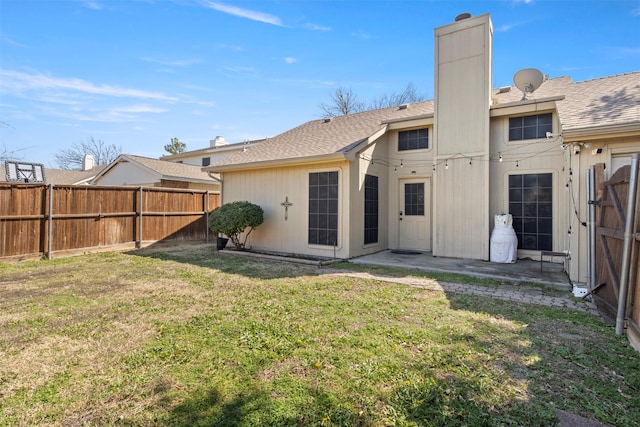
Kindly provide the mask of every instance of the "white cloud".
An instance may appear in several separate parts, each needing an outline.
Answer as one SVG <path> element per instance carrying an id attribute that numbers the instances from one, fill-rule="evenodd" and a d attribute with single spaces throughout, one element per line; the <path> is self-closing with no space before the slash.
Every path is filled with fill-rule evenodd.
<path id="1" fill-rule="evenodd" d="M 269 24 L 278 26 L 282 26 L 281 20 L 276 16 L 265 13 L 228 5 L 207 0 L 202 0 L 202 4 L 211 9 L 235 16 Z"/>
<path id="2" fill-rule="evenodd" d="M 372 37 L 371 35 L 361 30 L 352 33 L 352 36 L 362 39 L 371 39 Z"/>
<path id="3" fill-rule="evenodd" d="M 84 3 L 85 7 L 95 10 L 101 10 L 103 9 L 102 5 L 101 5 L 94 1 L 87 1 L 85 2 Z"/>
<path id="4" fill-rule="evenodd" d="M 332 28 L 330 27 L 317 25 L 317 24 L 308 23 L 308 24 L 304 25 L 308 28 L 312 30 L 319 31 L 332 31 Z"/>
<path id="5" fill-rule="evenodd" d="M 293 64 L 293 63 L 297 62 L 297 59 L 292 57 L 286 57 L 284 60 L 285 62 L 289 64 Z"/>
<path id="6" fill-rule="evenodd" d="M 40 74 L 30 74 L 16 71 L 4 70 L 0 70 L 0 90 L 7 92 L 19 92 L 33 90 L 44 90 L 49 89 L 74 91 L 86 94 L 99 95 L 114 97 L 120 97 L 161 100 L 166 101 L 178 101 L 178 99 L 159 92 L 154 92 L 108 85 L 97 85 L 81 79 L 73 78 L 58 78 Z"/>
<path id="7" fill-rule="evenodd" d="M 111 109 L 110 111 L 116 113 L 162 113 L 169 111 L 165 108 L 160 108 L 154 107 L 147 105 L 132 105 L 130 106 L 116 107 Z"/>
<path id="8" fill-rule="evenodd" d="M 178 67 L 184 67 L 201 63 L 203 61 L 198 58 L 185 59 L 173 60 L 159 59 L 148 57 L 141 57 L 140 60 L 147 62 L 159 64 L 167 66 Z"/>

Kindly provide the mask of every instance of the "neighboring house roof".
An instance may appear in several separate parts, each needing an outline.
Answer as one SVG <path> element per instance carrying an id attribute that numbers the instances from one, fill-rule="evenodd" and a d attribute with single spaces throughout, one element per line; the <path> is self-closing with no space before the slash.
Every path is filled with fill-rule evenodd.
<path id="1" fill-rule="evenodd" d="M 93 184 L 102 176 L 107 174 L 120 163 L 125 162 L 129 162 L 154 174 L 160 179 L 180 181 L 197 182 L 208 184 L 219 184 L 218 180 L 212 177 L 199 166 L 173 162 L 126 154 L 122 154 L 110 164 L 93 179 Z"/>
<path id="2" fill-rule="evenodd" d="M 335 117 L 310 121 L 209 166 L 207 170 L 222 171 L 280 163 L 309 160 L 346 154 L 363 142 L 385 129 L 386 124 L 394 121 L 415 119 L 434 114 L 434 100 L 410 104 L 405 108 L 394 107 Z M 556 103 L 562 131 L 583 128 L 632 124 L 640 125 L 640 71 L 575 83 L 567 76 L 547 80 L 532 94 L 528 94 L 527 100 L 522 100 L 522 92 L 514 86 L 492 90 L 492 109 L 507 104 L 513 105 L 552 98 Z"/>
<path id="3" fill-rule="evenodd" d="M 222 166 L 230 166 L 251 163 L 265 163 L 290 159 L 313 158 L 335 155 L 344 155 L 353 148 L 387 127 L 385 122 L 401 119 L 433 115 L 433 100 L 409 105 L 405 108 L 394 107 L 323 119 L 308 122 L 240 152 L 214 164 L 209 170 L 218 170 Z"/>
<path id="4" fill-rule="evenodd" d="M 87 170 L 71 170 L 49 169 L 45 168 L 45 177 L 48 184 L 60 185 L 67 184 L 77 185 L 86 184 L 90 181 L 108 165 L 100 165 Z"/>
<path id="5" fill-rule="evenodd" d="M 68 170 L 45 168 L 44 169 L 45 184 L 62 185 L 79 185 L 86 184 L 105 168 L 108 165 L 100 165 L 87 170 Z M 6 182 L 6 177 L 4 171 L 4 165 L 3 163 L 0 175 L 0 182 Z"/>
<path id="6" fill-rule="evenodd" d="M 180 161 L 181 159 L 201 156 L 205 156 L 211 154 L 221 153 L 227 151 L 237 151 L 246 146 L 253 145 L 264 141 L 267 139 L 261 139 L 259 140 L 254 140 L 217 146 L 212 146 L 200 149 L 192 150 L 181 153 L 166 155 L 159 158 L 162 160 L 176 162 Z"/>

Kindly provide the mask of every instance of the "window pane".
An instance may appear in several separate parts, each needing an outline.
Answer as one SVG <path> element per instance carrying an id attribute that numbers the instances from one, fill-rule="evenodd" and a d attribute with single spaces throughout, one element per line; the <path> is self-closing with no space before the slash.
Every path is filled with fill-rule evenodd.
<path id="1" fill-rule="evenodd" d="M 424 149 L 428 148 L 428 130 L 429 129 L 425 128 L 421 129 L 406 131 L 400 131 L 398 134 L 398 150 L 400 151 L 420 149 Z"/>
<path id="2" fill-rule="evenodd" d="M 328 245 L 337 245 L 338 206 L 338 172 L 309 173 L 309 220 L 308 241 L 311 244 Z"/>
<path id="3" fill-rule="evenodd" d="M 552 235 L 553 223 L 552 214 L 553 210 L 552 199 L 552 174 L 548 174 L 526 174 L 509 176 L 509 209 L 513 219 L 513 226 L 517 236 L 520 249 L 543 250 L 552 250 Z"/>
<path id="4" fill-rule="evenodd" d="M 509 140 L 512 141 L 533 139 L 545 137 L 547 132 L 552 132 L 552 113 L 547 113 L 544 114 L 509 118 Z"/>
<path id="5" fill-rule="evenodd" d="M 370 175 L 365 175 L 365 190 L 364 233 L 364 244 L 374 243 L 378 242 L 378 208 L 379 204 L 378 195 L 378 177 Z"/>

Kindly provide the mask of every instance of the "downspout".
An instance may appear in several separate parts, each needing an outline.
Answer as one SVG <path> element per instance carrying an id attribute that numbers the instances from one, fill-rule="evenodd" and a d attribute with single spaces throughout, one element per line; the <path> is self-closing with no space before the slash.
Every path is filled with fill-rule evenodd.
<path id="1" fill-rule="evenodd" d="M 638 167 L 640 154 L 634 153 L 632 156 L 631 164 L 628 199 L 624 235 L 624 240 L 622 256 L 620 284 L 618 295 L 618 302 L 615 333 L 619 335 L 624 334 L 626 311 L 628 286 L 630 269 L 631 253 L 631 246 L 634 239 L 635 212 L 638 182 Z"/>
<path id="2" fill-rule="evenodd" d="M 595 186 L 595 167 L 591 166 L 586 173 L 586 181 L 588 220 L 588 276 L 587 287 L 588 291 L 594 290 L 596 285 L 596 219 L 596 214 L 595 199 L 596 195 Z"/>

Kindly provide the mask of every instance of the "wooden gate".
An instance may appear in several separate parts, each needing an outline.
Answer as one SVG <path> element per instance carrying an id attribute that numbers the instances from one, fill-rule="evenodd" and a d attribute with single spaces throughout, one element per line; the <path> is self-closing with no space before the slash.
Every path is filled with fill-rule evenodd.
<path id="1" fill-rule="evenodd" d="M 604 319 L 615 324 L 619 297 L 621 270 L 623 256 L 624 236 L 631 167 L 627 165 L 620 168 L 608 180 L 604 182 L 604 164 L 595 165 L 596 184 L 596 204 L 599 208 L 596 217 L 596 277 L 595 286 L 592 292 L 595 304 Z M 629 339 L 637 345 L 640 341 L 640 277 L 637 273 L 639 267 L 640 253 L 640 236 L 637 232 L 640 228 L 640 216 L 637 212 L 637 205 L 633 231 L 634 237 L 632 242 L 627 305 L 628 333 Z"/>

